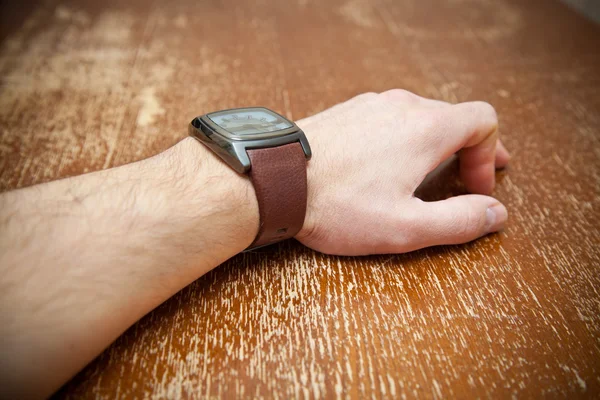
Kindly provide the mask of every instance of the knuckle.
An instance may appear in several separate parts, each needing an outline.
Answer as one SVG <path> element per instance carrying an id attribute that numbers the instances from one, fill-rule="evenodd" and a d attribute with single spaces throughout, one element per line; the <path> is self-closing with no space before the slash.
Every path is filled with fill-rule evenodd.
<path id="1" fill-rule="evenodd" d="M 492 123 L 496 123 L 498 118 L 497 113 L 494 107 L 490 103 L 482 101 L 473 102 L 473 106 L 477 112 L 481 114 L 484 118 Z"/>
<path id="2" fill-rule="evenodd" d="M 460 220 L 463 222 L 458 224 L 459 228 L 459 235 L 466 240 L 470 240 L 478 237 L 483 228 L 485 221 L 485 215 L 479 212 L 479 208 L 469 202 L 467 202 L 462 212 L 463 218 Z"/>
<path id="3" fill-rule="evenodd" d="M 377 98 L 378 94 L 374 92 L 367 92 L 358 95 L 351 99 L 354 101 L 357 102 L 369 102 Z"/>
<path id="4" fill-rule="evenodd" d="M 382 97 L 393 101 L 410 102 L 415 102 L 417 99 L 416 95 L 406 90 L 402 89 L 392 89 L 384 92 L 379 95 Z"/>

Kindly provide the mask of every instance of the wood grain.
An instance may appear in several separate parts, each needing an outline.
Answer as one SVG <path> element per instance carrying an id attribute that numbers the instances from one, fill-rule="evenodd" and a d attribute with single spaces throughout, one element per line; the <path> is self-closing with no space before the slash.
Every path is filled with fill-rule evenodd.
<path id="1" fill-rule="evenodd" d="M 401 87 L 426 96 L 454 102 L 478 99 L 495 104 L 500 117 L 502 135 L 513 156 L 509 169 L 500 173 L 495 195 L 508 206 L 511 218 L 505 231 L 467 245 L 435 248 L 409 254 L 355 258 L 333 257 L 312 252 L 293 241 L 234 258 L 179 293 L 135 325 L 58 393 L 56 398 L 212 398 L 254 397 L 258 398 L 479 397 L 597 397 L 600 392 L 600 48 L 600 28 L 555 1 L 481 0 L 341 0 L 243 1 L 225 0 L 152 2 L 107 0 L 101 1 L 50 1 L 1 5 L 0 85 L 0 189 L 5 190 L 127 163 L 159 152 L 185 136 L 187 123 L 199 113 L 237 106 L 264 105 L 297 120 L 359 93 Z M 442 198 L 462 191 L 452 164 L 419 193 L 425 198 Z"/>

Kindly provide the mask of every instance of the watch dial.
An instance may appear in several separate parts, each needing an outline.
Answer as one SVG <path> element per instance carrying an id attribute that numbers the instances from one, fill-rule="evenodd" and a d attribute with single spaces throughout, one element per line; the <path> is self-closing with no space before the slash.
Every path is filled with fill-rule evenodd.
<path id="1" fill-rule="evenodd" d="M 217 125 L 231 133 L 240 136 L 274 132 L 292 127 L 291 123 L 277 114 L 265 109 L 239 109 L 235 110 L 230 110 L 209 114 L 208 117 Z"/>

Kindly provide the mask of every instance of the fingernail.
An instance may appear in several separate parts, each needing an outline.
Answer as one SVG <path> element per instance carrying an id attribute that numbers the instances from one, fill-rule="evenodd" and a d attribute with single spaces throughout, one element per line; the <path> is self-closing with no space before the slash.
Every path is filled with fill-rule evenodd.
<path id="1" fill-rule="evenodd" d="M 507 209 L 500 202 L 486 209 L 486 233 L 495 232 L 501 230 L 504 226 L 505 221 L 507 220 L 508 214 Z"/>

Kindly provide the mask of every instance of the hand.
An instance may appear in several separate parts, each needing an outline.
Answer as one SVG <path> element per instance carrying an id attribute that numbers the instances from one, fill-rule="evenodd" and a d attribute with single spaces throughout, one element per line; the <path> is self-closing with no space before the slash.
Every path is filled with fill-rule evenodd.
<path id="1" fill-rule="evenodd" d="M 298 123 L 308 137 L 313 153 L 308 169 L 309 200 L 305 223 L 296 238 L 309 247 L 325 253 L 347 255 L 406 252 L 433 245 L 464 243 L 501 229 L 507 218 L 507 210 L 497 199 L 488 196 L 495 186 L 495 167 L 505 167 L 509 159 L 508 153 L 499 140 L 497 115 L 493 107 L 485 102 L 472 102 L 453 105 L 445 102 L 427 99 L 403 90 L 391 90 L 380 94 L 365 93 Z M 460 161 L 460 176 L 469 191 L 477 194 L 463 195 L 436 202 L 425 202 L 413 196 L 414 192 L 429 172 L 458 151 Z"/>

